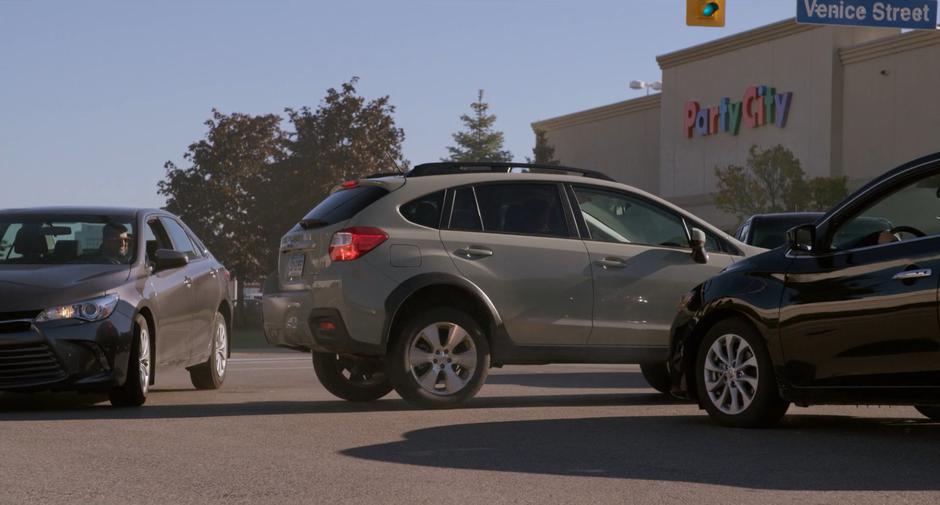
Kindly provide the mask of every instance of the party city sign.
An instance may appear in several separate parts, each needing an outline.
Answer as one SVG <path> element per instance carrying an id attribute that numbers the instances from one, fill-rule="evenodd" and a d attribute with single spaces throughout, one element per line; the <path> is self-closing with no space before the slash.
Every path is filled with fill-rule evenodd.
<path id="1" fill-rule="evenodd" d="M 743 100 L 739 102 L 733 102 L 727 97 L 721 99 L 719 105 L 703 108 L 695 101 L 688 101 L 685 106 L 684 133 L 686 137 L 715 135 L 721 133 L 739 134 L 742 123 L 750 129 L 772 124 L 779 128 L 786 126 L 793 96 L 793 92 L 777 92 L 775 88 L 767 86 L 752 86 L 746 89 Z"/>
<path id="2" fill-rule="evenodd" d="M 797 0 L 797 19 L 799 23 L 903 28 L 912 29 L 925 29 L 936 30 L 938 0 Z"/>

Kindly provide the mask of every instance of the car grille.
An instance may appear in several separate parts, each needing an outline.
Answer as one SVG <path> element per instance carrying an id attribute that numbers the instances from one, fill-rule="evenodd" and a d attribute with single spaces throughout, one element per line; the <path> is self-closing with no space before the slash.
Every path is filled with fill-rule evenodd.
<path id="1" fill-rule="evenodd" d="M 10 386 L 25 386 L 56 381 L 65 378 L 66 374 L 47 345 L 43 344 L 33 343 L 29 344 L 0 345 L 0 388 Z"/>
<path id="2" fill-rule="evenodd" d="M 35 310 L 33 311 L 7 312 L 0 312 L 0 334 L 7 333 L 14 333 L 31 331 L 31 321 L 42 311 Z"/>

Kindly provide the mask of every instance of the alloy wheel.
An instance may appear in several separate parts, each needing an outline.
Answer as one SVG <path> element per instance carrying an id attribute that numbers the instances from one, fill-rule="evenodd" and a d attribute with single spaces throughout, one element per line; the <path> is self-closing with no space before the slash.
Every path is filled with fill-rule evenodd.
<path id="1" fill-rule="evenodd" d="M 215 338 L 215 349 L 214 347 L 216 373 L 219 378 L 224 377 L 227 362 L 228 350 L 227 328 L 223 320 L 217 323 Z"/>
<path id="2" fill-rule="evenodd" d="M 406 356 L 406 366 L 421 388 L 430 393 L 442 396 L 447 396 L 455 394 L 462 390 L 472 379 L 477 367 L 477 349 L 470 334 L 461 326 L 451 322 L 438 322 L 428 326 L 412 337 Z"/>
<path id="3" fill-rule="evenodd" d="M 146 395 L 149 390 L 150 375 L 151 367 L 151 354 L 149 334 L 148 329 L 142 327 L 139 331 L 138 341 L 139 351 L 138 370 L 141 388 L 141 391 Z"/>
<path id="4" fill-rule="evenodd" d="M 759 373 L 757 358 L 754 351 L 745 339 L 736 334 L 725 334 L 716 339 L 708 349 L 704 365 L 704 383 L 709 399 L 715 407 L 725 414 L 736 415 L 745 411 L 752 404 L 757 392 Z"/>

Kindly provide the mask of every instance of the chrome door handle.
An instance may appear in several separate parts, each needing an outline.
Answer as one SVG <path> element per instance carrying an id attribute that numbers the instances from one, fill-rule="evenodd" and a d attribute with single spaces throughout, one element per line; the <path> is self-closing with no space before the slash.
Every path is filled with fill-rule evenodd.
<path id="1" fill-rule="evenodd" d="M 896 274 L 891 278 L 894 280 L 907 280 L 923 278 L 930 277 L 932 274 L 932 270 L 928 268 L 926 269 L 908 270 L 900 272 Z"/>
<path id="2" fill-rule="evenodd" d="M 213 269 L 211 270 L 210 271 L 210 275 L 212 278 L 216 278 L 217 276 L 217 270 Z"/>
<path id="3" fill-rule="evenodd" d="M 193 282 L 192 278 L 188 277 L 184 277 L 183 284 L 188 288 L 192 286 Z"/>
<path id="4" fill-rule="evenodd" d="M 458 249 L 455 253 L 461 256 L 469 259 L 487 257 L 493 256 L 494 252 L 490 249 L 477 246 L 470 246 L 463 249 Z"/>
<path id="5" fill-rule="evenodd" d="M 624 259 L 613 257 L 607 257 L 597 261 L 595 263 L 605 269 L 618 269 L 626 267 Z"/>

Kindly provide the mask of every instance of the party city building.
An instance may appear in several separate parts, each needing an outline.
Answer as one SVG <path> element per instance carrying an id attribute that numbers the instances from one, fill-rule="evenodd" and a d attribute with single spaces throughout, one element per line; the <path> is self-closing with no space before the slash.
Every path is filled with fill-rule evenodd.
<path id="1" fill-rule="evenodd" d="M 804 25 L 788 20 L 657 57 L 662 73 L 663 93 L 607 105 L 533 123 L 533 130 L 544 130 L 562 164 L 600 170 L 618 180 L 662 196 L 727 230 L 737 225 L 737 218 L 717 210 L 713 204 L 717 183 L 714 168 L 745 164 L 751 145 L 766 148 L 780 144 L 790 149 L 800 160 L 808 178 L 822 176 L 847 176 L 850 190 L 907 160 L 940 150 L 940 31 L 915 31 L 903 33 L 896 29 Z"/>

